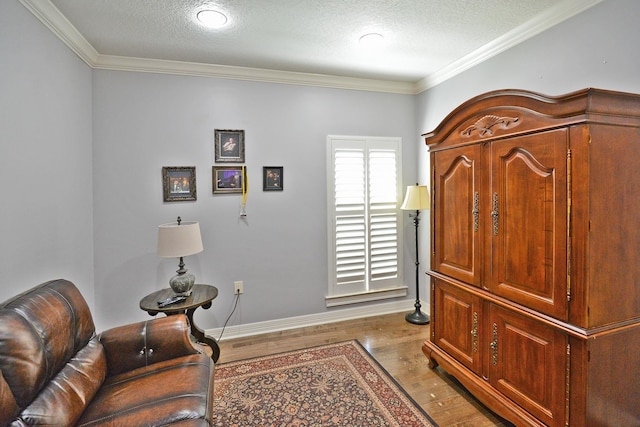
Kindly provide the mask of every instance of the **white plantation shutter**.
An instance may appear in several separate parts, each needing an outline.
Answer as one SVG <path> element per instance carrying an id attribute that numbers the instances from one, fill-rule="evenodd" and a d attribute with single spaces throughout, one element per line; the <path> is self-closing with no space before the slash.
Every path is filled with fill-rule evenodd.
<path id="1" fill-rule="evenodd" d="M 369 154 L 369 221 L 371 276 L 372 281 L 387 279 L 395 279 L 398 274 L 398 243 L 397 178 L 396 151 L 390 150 L 370 149 Z"/>
<path id="2" fill-rule="evenodd" d="M 399 212 L 400 140 L 396 138 L 375 138 L 329 137 L 328 162 L 329 238 L 330 283 L 327 305 L 347 304 L 332 299 L 346 295 L 350 296 L 377 293 L 380 298 L 391 297 L 385 290 L 403 288 L 400 271 Z M 363 301 L 362 298 L 350 298 L 355 302 Z M 393 292 L 393 297 L 398 296 L 398 292 Z"/>
<path id="3" fill-rule="evenodd" d="M 366 201 L 365 192 L 366 186 L 364 149 L 337 149 L 334 154 L 335 158 L 334 186 L 335 202 L 335 249 L 336 281 L 338 285 L 356 284 L 360 285 L 366 283 L 367 259 L 367 234 L 365 217 L 366 213 L 365 207 Z"/>

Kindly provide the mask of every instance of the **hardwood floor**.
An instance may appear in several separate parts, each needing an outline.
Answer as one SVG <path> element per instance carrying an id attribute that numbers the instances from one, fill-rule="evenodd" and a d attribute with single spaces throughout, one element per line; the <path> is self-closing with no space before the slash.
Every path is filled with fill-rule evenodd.
<path id="1" fill-rule="evenodd" d="M 242 338 L 220 341 L 221 353 L 219 363 L 227 362 L 352 339 L 357 339 L 431 417 L 442 427 L 454 426 L 458 427 L 511 426 L 511 424 L 499 418 L 477 401 L 449 375 L 439 368 L 433 370 L 428 367 L 427 359 L 421 351 L 422 343 L 429 337 L 429 325 L 424 326 L 414 325 L 405 321 L 403 313 L 392 314 L 308 327 Z"/>

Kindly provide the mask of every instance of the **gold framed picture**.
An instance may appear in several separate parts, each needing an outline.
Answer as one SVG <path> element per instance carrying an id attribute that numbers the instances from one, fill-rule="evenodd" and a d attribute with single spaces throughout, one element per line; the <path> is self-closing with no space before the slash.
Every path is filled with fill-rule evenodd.
<path id="1" fill-rule="evenodd" d="M 245 151 L 244 130 L 223 130 L 215 129 L 215 163 L 245 163 Z"/>
<path id="2" fill-rule="evenodd" d="M 163 167 L 162 170 L 163 192 L 163 198 L 165 202 L 185 201 L 193 201 L 197 200 L 196 185 L 196 179 L 195 166 L 188 167 Z"/>

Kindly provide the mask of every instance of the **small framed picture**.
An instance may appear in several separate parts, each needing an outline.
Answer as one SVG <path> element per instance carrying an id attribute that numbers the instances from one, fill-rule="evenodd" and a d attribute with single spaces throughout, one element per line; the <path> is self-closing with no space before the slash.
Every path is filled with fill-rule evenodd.
<path id="1" fill-rule="evenodd" d="M 245 153 L 244 130 L 221 130 L 215 129 L 215 163 L 245 163 Z"/>
<path id="2" fill-rule="evenodd" d="M 283 167 L 279 166 L 278 167 L 268 166 L 264 166 L 263 169 L 263 191 L 283 191 Z"/>
<path id="3" fill-rule="evenodd" d="M 195 166 L 190 167 L 162 167 L 163 193 L 164 202 L 185 201 L 194 201 L 197 199 Z"/>
<path id="4" fill-rule="evenodd" d="M 246 169 L 240 166 L 213 166 L 212 169 L 213 193 L 242 193 L 243 184 L 245 179 L 244 173 L 246 173 Z"/>

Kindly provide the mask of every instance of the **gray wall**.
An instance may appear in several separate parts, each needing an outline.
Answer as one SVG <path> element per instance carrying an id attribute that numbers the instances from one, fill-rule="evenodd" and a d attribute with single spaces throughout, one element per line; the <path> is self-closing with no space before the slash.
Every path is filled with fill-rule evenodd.
<path id="1" fill-rule="evenodd" d="M 90 305 L 94 299 L 92 200 L 92 71 L 16 0 L 2 0 L 0 4 L 0 180 L 3 188 L 0 199 L 0 301 L 49 279 L 64 277 L 76 282 Z"/>
<path id="2" fill-rule="evenodd" d="M 218 79 L 101 70 L 94 71 L 95 291 L 98 302 L 96 319 L 104 325 L 147 318 L 137 307 L 137 301 L 149 292 L 166 287 L 177 266 L 177 260 L 158 258 L 155 254 L 158 224 L 174 221 L 179 214 L 184 220 L 199 220 L 203 237 L 204 252 L 184 259 L 187 266 L 199 282 L 215 284 L 220 291 L 211 311 L 196 311 L 197 323 L 204 328 L 221 327 L 232 305 L 234 280 L 244 280 L 244 292 L 233 324 L 271 320 L 326 311 L 324 298 L 327 292 L 326 139 L 328 134 L 398 136 L 403 138 L 405 184 L 414 180 L 417 173 L 416 153 L 419 139 L 415 134 L 414 96 Z M 211 167 L 214 163 L 214 129 L 244 129 L 249 188 L 246 220 L 239 219 L 242 197 L 238 194 L 212 195 Z M 197 202 L 162 203 L 161 170 L 162 166 L 197 166 Z M 284 166 L 284 192 L 262 192 L 262 166 Z M 413 260 L 408 256 L 405 275 L 409 287 L 413 286 Z M 409 249 L 413 238 L 407 226 Z"/>

